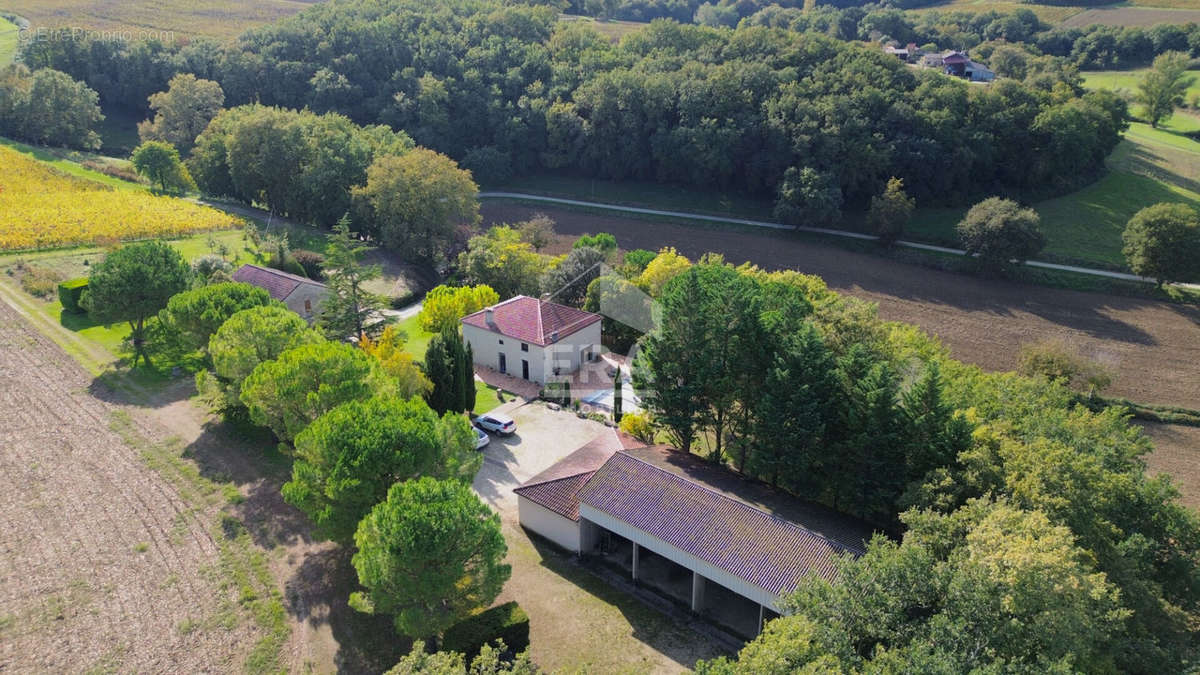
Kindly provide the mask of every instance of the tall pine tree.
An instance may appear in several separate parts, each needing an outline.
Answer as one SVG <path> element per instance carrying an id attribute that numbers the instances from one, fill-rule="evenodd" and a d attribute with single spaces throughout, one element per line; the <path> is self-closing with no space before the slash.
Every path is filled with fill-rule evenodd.
<path id="1" fill-rule="evenodd" d="M 386 304 L 382 297 L 366 290 L 363 285 L 382 276 L 381 266 L 375 265 L 363 265 L 360 258 L 372 248 L 362 244 L 355 233 L 350 231 L 350 222 L 348 216 L 343 216 L 327 236 L 328 243 L 323 267 L 328 293 L 321 303 L 318 325 L 327 338 L 339 341 L 351 337 L 366 335 L 376 338 L 390 320 L 378 313 Z"/>

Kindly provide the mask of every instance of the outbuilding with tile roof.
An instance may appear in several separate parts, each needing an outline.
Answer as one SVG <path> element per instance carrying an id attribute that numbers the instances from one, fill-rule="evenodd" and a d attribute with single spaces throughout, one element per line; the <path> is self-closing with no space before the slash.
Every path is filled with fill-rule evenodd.
<path id="1" fill-rule="evenodd" d="M 586 555 L 616 546 L 631 546 L 630 571 L 636 582 L 644 575 L 639 563 L 650 555 L 692 572 L 690 602 L 693 611 L 704 612 L 710 583 L 727 597 L 739 596 L 757 606 L 759 626 L 766 611 L 780 612 L 779 601 L 810 574 L 832 581 L 837 576 L 836 559 L 843 554 L 862 555 L 873 532 L 869 524 L 783 493 L 663 445 L 626 449 L 594 441 L 517 488 L 522 526 L 573 552 Z"/>
<path id="2" fill-rule="evenodd" d="M 504 301 L 462 318 L 463 337 L 471 346 L 476 364 L 515 377 L 542 384 L 557 375 L 568 375 L 577 371 L 583 363 L 599 355 L 601 340 L 601 315 L 536 298 L 521 295 Z"/>
<path id="3" fill-rule="evenodd" d="M 247 263 L 236 270 L 232 276 L 234 281 L 250 284 L 267 290 L 273 299 L 281 302 L 311 323 L 315 320 L 321 303 L 328 293 L 327 287 L 320 282 L 272 268 Z"/>

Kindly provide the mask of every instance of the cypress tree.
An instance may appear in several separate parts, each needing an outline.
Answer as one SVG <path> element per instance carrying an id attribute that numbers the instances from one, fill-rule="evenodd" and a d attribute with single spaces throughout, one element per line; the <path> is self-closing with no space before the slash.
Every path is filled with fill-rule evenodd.
<path id="1" fill-rule="evenodd" d="M 619 365 L 614 376 L 614 391 L 613 414 L 614 421 L 619 424 L 623 416 L 622 407 L 622 393 L 621 370 Z"/>

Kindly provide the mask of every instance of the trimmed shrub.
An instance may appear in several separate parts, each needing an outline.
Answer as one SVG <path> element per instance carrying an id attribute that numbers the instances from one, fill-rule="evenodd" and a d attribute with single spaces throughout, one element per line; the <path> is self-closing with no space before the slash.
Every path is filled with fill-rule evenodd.
<path id="1" fill-rule="evenodd" d="M 82 296 L 88 285 L 88 277 L 83 277 L 69 280 L 58 284 L 58 295 L 64 311 L 71 313 L 84 313 L 85 311 L 81 303 Z"/>
<path id="2" fill-rule="evenodd" d="M 526 613 L 513 601 L 486 610 L 454 625 L 445 631 L 441 646 L 442 650 L 464 653 L 469 661 L 476 656 L 484 645 L 491 643 L 498 639 L 502 639 L 506 647 L 514 653 L 520 653 L 529 646 L 529 619 Z"/>
<path id="3" fill-rule="evenodd" d="M 292 256 L 297 264 L 303 268 L 305 273 L 310 279 L 319 280 L 323 279 L 323 266 L 326 258 L 320 253 L 303 249 L 292 250 Z"/>

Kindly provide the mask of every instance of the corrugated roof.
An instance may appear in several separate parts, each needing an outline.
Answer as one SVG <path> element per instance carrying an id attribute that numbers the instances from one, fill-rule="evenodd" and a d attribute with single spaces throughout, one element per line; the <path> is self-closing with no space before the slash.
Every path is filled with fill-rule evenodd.
<path id="1" fill-rule="evenodd" d="M 543 346 L 554 343 L 553 337 L 556 332 L 559 340 L 601 320 L 600 315 L 559 304 L 521 295 L 462 318 L 462 323 L 494 332 L 525 342 Z M 485 316 L 488 310 L 492 310 L 492 323 L 488 323 Z"/>
<path id="2" fill-rule="evenodd" d="M 231 275 L 234 281 L 250 284 L 267 290 L 273 299 L 283 301 L 290 295 L 302 284 L 309 284 L 324 287 L 321 283 L 309 279 L 271 268 L 246 263 Z"/>
<path id="3" fill-rule="evenodd" d="M 773 594 L 789 593 L 808 572 L 830 580 L 836 576 L 835 557 L 846 552 L 861 554 L 865 550 L 862 542 L 852 545 L 848 534 L 838 541 L 635 456 L 640 451 L 623 451 L 617 453 L 595 472 L 579 490 L 578 501 L 605 513 Z M 856 530 L 857 525 L 850 525 L 846 531 Z"/>

